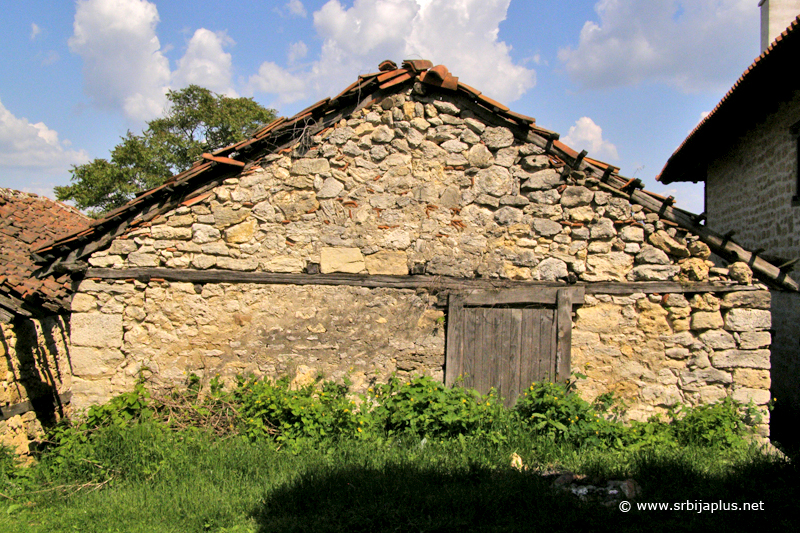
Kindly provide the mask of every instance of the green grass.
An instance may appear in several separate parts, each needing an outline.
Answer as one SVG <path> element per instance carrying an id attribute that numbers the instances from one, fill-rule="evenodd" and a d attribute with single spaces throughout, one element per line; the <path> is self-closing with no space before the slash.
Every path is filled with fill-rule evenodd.
<path id="1" fill-rule="evenodd" d="M 421 443 L 416 437 L 344 441 L 325 449 L 279 450 L 269 441 L 253 442 L 237 437 L 220 439 L 198 431 L 169 432 L 149 421 L 126 429 L 108 428 L 90 448 L 74 456 L 83 459 L 55 464 L 47 457 L 35 468 L 11 474 L 5 482 L 0 507 L 0 530 L 12 532 L 169 532 L 422 531 L 684 531 L 709 530 L 748 531 L 770 529 L 790 531 L 799 526 L 793 514 L 799 494 L 796 468 L 790 462 L 766 455 L 755 447 L 723 451 L 704 448 L 689 448 L 633 452 L 578 449 L 546 439 L 514 437 L 499 446 L 474 437 Z M 558 489 L 535 470 L 567 469 L 601 479 L 622 479 L 632 475 L 644 489 L 639 501 L 765 501 L 765 513 L 621 512 L 615 508 L 585 503 Z M 520 473 L 510 467 L 510 454 L 516 451 L 532 469 Z M 96 464 L 114 465 L 103 473 Z"/>

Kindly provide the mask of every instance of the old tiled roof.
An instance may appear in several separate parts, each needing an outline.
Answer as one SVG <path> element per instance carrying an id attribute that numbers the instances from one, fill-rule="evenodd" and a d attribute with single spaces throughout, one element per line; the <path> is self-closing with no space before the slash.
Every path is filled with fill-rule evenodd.
<path id="1" fill-rule="evenodd" d="M 0 319 L 12 314 L 27 316 L 43 312 L 61 312 L 64 308 L 64 303 L 69 292 L 70 275 L 63 273 L 39 279 L 33 274 L 37 267 L 31 256 L 31 250 L 41 247 L 51 241 L 65 237 L 89 226 L 90 220 L 74 208 L 38 195 L 0 188 Z"/>
<path id="2" fill-rule="evenodd" d="M 751 125 L 760 119 L 778 103 L 789 98 L 792 92 L 800 88 L 800 74 L 797 69 L 797 63 L 800 58 L 800 16 L 798 16 L 784 32 L 751 64 L 717 105 L 694 129 L 668 160 L 657 179 L 665 184 L 680 181 L 706 181 L 706 166 L 719 152 L 720 148 L 731 143 Z"/>
<path id="3" fill-rule="evenodd" d="M 36 251 L 46 273 L 56 271 L 59 267 L 80 268 L 84 259 L 109 245 L 113 239 L 131 230 L 147 225 L 157 217 L 181 205 L 188 206 L 201 201 L 226 179 L 246 173 L 257 164 L 267 162 L 276 154 L 302 147 L 314 136 L 323 133 L 356 111 L 417 84 L 422 91 L 445 93 L 454 101 L 470 109 L 477 118 L 509 128 L 517 138 L 542 147 L 556 168 L 561 168 L 565 177 L 576 171 L 583 172 L 602 187 L 656 212 L 669 224 L 682 226 L 697 235 L 725 258 L 725 241 L 700 225 L 696 216 L 673 206 L 674 198 L 666 198 L 642 189 L 641 180 L 621 177 L 616 167 L 588 157 L 586 150 L 579 153 L 559 141 L 559 134 L 537 126 L 534 118 L 517 113 L 460 81 L 443 65 L 434 66 L 429 60 L 406 60 L 399 69 L 393 61 L 388 60 L 381 62 L 378 72 L 362 75 L 335 97 L 323 99 L 289 118 L 281 117 L 259 130 L 251 138 L 206 155 L 189 169 L 168 179 L 163 185 L 140 194 L 127 204 L 110 212 L 84 230 L 64 237 Z M 768 277 L 781 283 L 788 281 L 791 288 L 797 289 L 797 284 L 763 260 L 753 257 L 751 265 L 756 272 L 769 271 Z M 726 254 L 733 261 L 750 259 L 749 253 L 737 247 L 735 251 Z"/>

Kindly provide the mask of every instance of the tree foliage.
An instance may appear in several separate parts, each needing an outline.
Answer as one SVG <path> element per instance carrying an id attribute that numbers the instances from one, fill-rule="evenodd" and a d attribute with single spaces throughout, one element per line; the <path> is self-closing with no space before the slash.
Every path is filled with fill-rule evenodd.
<path id="1" fill-rule="evenodd" d="M 164 116 L 148 122 L 145 130 L 138 136 L 129 131 L 111 151 L 110 160 L 96 159 L 86 164 L 74 166 L 71 170 L 71 185 L 54 188 L 58 200 L 72 200 L 78 208 L 88 210 L 91 215 L 96 216 L 125 204 L 139 192 L 158 186 L 167 178 L 188 168 L 205 152 L 213 151 L 244 139 L 254 130 L 276 118 L 274 110 L 265 108 L 250 98 L 231 98 L 192 84 L 184 89 L 168 92 L 169 105 Z"/>

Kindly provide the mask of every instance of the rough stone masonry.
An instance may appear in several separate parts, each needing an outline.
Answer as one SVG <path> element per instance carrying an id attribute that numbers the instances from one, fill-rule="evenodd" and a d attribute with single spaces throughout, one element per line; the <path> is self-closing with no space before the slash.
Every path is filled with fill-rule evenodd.
<path id="1" fill-rule="evenodd" d="M 588 399 L 611 390 L 628 403 L 630 419 L 644 419 L 677 403 L 698 404 L 729 396 L 763 406 L 769 401 L 770 300 L 767 290 L 755 290 L 747 265 L 735 264 L 729 269 L 714 268 L 707 245 L 581 172 L 563 172 L 564 164 L 456 99 L 419 84 L 363 108 L 317 136 L 303 139 L 293 150 L 267 154 L 239 177 L 228 179 L 197 203 L 180 206 L 149 224 L 128 231 L 89 259 L 91 266 L 117 269 L 154 268 L 302 274 L 312 272 L 375 275 L 419 275 L 586 284 L 669 281 L 682 282 L 685 290 L 653 293 L 637 289 L 589 294 L 573 315 L 573 369 L 589 376 L 578 385 Z M 402 289 L 307 285 L 281 285 L 85 279 L 72 302 L 71 341 L 74 403 L 81 408 L 127 389 L 143 374 L 156 384 L 179 385 L 192 373 L 206 378 L 217 374 L 229 381 L 237 374 L 286 375 L 304 383 L 320 373 L 335 380 L 349 375 L 358 390 L 393 373 L 443 375 L 446 318 L 437 289 Z M 716 282 L 718 289 L 694 290 L 691 283 Z"/>

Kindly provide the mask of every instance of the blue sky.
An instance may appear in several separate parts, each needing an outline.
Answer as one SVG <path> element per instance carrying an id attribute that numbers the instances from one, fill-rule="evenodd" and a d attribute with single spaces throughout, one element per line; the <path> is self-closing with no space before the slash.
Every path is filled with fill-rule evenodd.
<path id="1" fill-rule="evenodd" d="M 648 189 L 677 197 L 679 207 L 702 212 L 702 186 L 682 185 L 662 187 L 654 179 L 670 155 L 705 113 L 711 110 L 760 51 L 758 0 L 573 0 L 569 2 L 504 0 L 292 0 L 248 2 L 205 0 L 84 0 L 59 2 L 28 0 L 24 9 L 5 10 L 0 39 L 0 185 L 53 197 L 52 187 L 69 183 L 71 165 L 105 157 L 128 129 L 136 133 L 163 110 L 165 91 L 196 83 L 226 95 L 249 96 L 287 116 L 324 97 L 338 93 L 361 73 L 375 71 L 381 59 L 425 58 L 446 65 L 455 76 L 519 112 L 536 117 L 539 125 L 559 132 L 566 143 L 622 168 L 621 174 L 643 178 Z"/>

